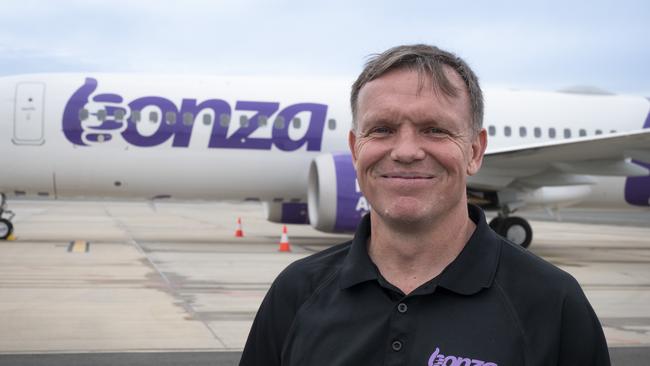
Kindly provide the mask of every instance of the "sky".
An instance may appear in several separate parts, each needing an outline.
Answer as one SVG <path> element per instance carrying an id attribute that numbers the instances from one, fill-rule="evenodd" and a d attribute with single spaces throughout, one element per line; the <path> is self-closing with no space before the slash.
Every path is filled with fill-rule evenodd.
<path id="1" fill-rule="evenodd" d="M 466 60 L 478 75 L 483 86 L 525 89 L 557 90 L 588 86 L 616 93 L 650 95 L 650 0 L 533 1 L 436 1 L 332 0 L 328 1 L 196 0 L 177 1 L 155 0 L 3 0 L 0 15 L 0 75 L 43 72 L 125 72 L 165 74 L 255 75 L 327 78 L 331 77 L 354 78 L 360 72 L 367 57 L 399 44 L 428 43 L 452 51 Z"/>

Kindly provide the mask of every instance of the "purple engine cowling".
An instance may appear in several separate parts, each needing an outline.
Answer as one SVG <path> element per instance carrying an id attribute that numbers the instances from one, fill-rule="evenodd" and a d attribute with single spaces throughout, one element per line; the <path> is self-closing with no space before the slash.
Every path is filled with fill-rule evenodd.
<path id="1" fill-rule="evenodd" d="M 637 206 L 642 206 L 646 207 L 650 206 L 650 176 L 642 176 L 640 177 L 631 177 L 626 179 L 625 188 L 625 199 L 629 204 Z M 640 165 L 650 170 L 650 163 L 637 161 L 633 160 L 633 163 Z M 644 124 L 643 128 L 650 128 L 650 112 Z"/>
<path id="2" fill-rule="evenodd" d="M 293 224 L 309 224 L 307 203 L 299 202 L 264 202 L 264 207 L 266 212 L 267 220 L 274 223 Z"/>
<path id="3" fill-rule="evenodd" d="M 369 206 L 358 187 L 355 171 L 350 153 L 329 153 L 318 156 L 311 164 L 309 173 L 308 194 L 308 202 L 309 220 L 312 226 L 321 231 L 328 232 L 354 232 L 361 218 L 369 211 Z"/>
<path id="4" fill-rule="evenodd" d="M 642 206 L 646 207 L 650 206 L 650 176 L 643 176 L 641 177 L 631 177 L 626 179 L 625 190 L 625 199 L 629 204 L 637 206 Z M 650 170 L 650 164 L 632 160 L 633 163 L 640 165 Z"/>

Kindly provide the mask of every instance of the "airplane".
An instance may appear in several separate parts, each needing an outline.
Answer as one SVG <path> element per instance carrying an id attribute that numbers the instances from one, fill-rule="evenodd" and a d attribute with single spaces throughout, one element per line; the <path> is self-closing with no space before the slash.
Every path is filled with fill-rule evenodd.
<path id="1" fill-rule="evenodd" d="M 3 158 L 3 171 L 0 177 L 0 239 L 6 239 L 13 233 L 12 214 L 5 199 L 20 197 L 48 199 L 99 198 L 154 200 L 172 198 L 182 200 L 261 200 L 268 220 L 281 223 L 308 224 L 323 232 L 351 232 L 370 207 L 360 191 L 346 142 L 352 116 L 347 98 L 351 80 L 317 80 L 284 78 L 62 73 L 20 75 L 0 77 L 0 154 Z M 576 204 L 593 208 L 632 207 L 650 210 L 650 102 L 647 98 L 577 90 L 558 92 L 485 89 L 485 127 L 488 133 L 488 148 L 480 172 L 467 181 L 468 200 L 498 214 L 489 224 L 500 234 L 525 248 L 531 244 L 533 232 L 527 220 L 513 213 L 539 207 L 552 210 Z"/>

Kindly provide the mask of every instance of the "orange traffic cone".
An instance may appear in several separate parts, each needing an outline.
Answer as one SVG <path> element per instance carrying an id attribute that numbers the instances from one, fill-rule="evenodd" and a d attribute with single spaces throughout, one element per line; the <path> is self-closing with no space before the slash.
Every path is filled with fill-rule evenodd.
<path id="1" fill-rule="evenodd" d="M 244 236 L 241 222 L 241 218 L 239 217 L 238 216 L 237 222 L 237 226 L 235 234 L 235 237 L 242 237 Z"/>
<path id="2" fill-rule="evenodd" d="M 290 244 L 289 241 L 287 233 L 287 229 L 286 225 L 284 225 L 282 234 L 279 246 L 279 251 L 282 252 L 291 252 Z"/>

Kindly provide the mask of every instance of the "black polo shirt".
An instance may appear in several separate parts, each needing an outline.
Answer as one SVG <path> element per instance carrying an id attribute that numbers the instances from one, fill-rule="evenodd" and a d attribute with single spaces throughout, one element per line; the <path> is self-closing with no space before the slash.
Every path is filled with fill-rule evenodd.
<path id="1" fill-rule="evenodd" d="M 367 215 L 360 224 L 353 240 L 292 263 L 274 281 L 257 314 L 239 365 L 299 365 L 303 366 L 338 365 L 506 366 L 539 365 L 610 365 L 608 351 L 600 323 L 579 285 L 573 277 L 529 252 L 503 239 L 490 229 L 480 208 L 470 205 L 469 213 L 477 228 L 458 257 L 438 276 L 406 296 L 383 278 L 367 253 L 366 243 L 370 234 L 370 219 Z"/>

